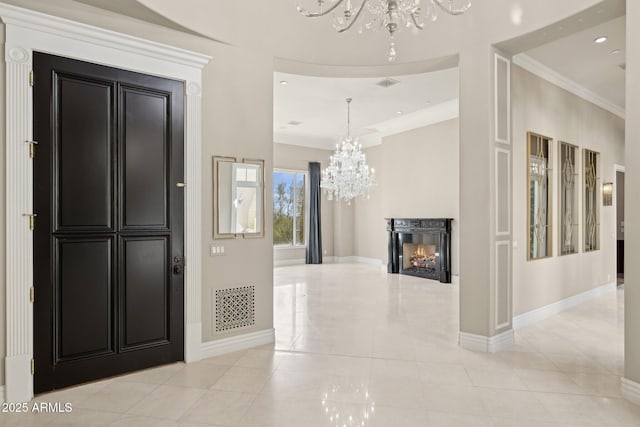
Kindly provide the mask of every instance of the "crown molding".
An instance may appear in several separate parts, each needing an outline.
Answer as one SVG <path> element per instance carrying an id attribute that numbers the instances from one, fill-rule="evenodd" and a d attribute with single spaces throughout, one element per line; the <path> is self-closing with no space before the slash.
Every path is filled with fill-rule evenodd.
<path id="1" fill-rule="evenodd" d="M 439 104 L 368 126 L 363 130 L 369 133 L 356 136 L 364 149 L 382 144 L 383 137 L 392 135 L 427 126 L 459 117 L 459 101 L 457 98 Z M 275 143 L 287 144 L 326 150 L 334 150 L 340 138 L 333 138 L 320 136 L 297 134 L 275 131 L 274 136 Z"/>
<path id="2" fill-rule="evenodd" d="M 378 136 L 381 144 L 382 138 L 388 136 L 431 125 L 449 120 L 454 119 L 459 117 L 459 99 L 457 98 L 439 104 L 410 113 L 399 116 L 395 118 L 372 125 L 365 128 L 375 132 L 374 136 Z M 369 141 L 369 135 L 361 138 L 364 142 L 362 143 L 363 147 L 378 145 L 374 143 L 370 144 L 364 143 Z"/>
<path id="3" fill-rule="evenodd" d="M 2 21 L 6 24 L 65 37 L 70 37 L 76 40 L 128 52 L 178 64 L 201 69 L 211 60 L 210 56 L 128 35 L 39 12 L 14 6 L 0 2 L 0 14 Z"/>
<path id="4" fill-rule="evenodd" d="M 512 58 L 513 63 L 541 78 L 581 98 L 625 120 L 625 109 L 615 104 L 576 82 L 564 76 L 524 53 L 520 53 Z"/>

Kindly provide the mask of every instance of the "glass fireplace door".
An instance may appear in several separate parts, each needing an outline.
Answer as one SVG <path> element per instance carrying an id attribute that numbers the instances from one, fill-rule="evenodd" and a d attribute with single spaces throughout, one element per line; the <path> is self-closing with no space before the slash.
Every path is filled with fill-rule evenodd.
<path id="1" fill-rule="evenodd" d="M 440 249 L 439 245 L 440 237 L 439 233 L 403 233 L 399 235 L 400 251 L 400 263 L 401 273 L 428 278 L 439 279 L 440 263 Z"/>

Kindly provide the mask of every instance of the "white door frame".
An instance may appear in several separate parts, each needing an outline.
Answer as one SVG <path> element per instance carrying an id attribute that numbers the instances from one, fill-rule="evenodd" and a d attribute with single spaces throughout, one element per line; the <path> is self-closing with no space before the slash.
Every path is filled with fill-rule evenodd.
<path id="1" fill-rule="evenodd" d="M 5 397 L 8 402 L 25 402 L 33 398 L 33 380 L 31 372 L 31 363 L 33 355 L 33 307 L 30 301 L 30 290 L 33 286 L 33 243 L 27 214 L 32 214 L 32 164 L 26 142 L 32 139 L 33 119 L 32 115 L 33 95 L 28 76 L 32 68 L 32 53 L 36 51 L 184 81 L 185 89 L 185 233 L 185 361 L 193 361 L 201 358 L 201 197 L 201 70 L 212 58 L 204 55 L 29 10 L 0 3 L 0 16 L 5 25 L 6 105 L 6 194 L 5 198 L 6 232 L 5 266 L 6 270 L 6 328 Z"/>

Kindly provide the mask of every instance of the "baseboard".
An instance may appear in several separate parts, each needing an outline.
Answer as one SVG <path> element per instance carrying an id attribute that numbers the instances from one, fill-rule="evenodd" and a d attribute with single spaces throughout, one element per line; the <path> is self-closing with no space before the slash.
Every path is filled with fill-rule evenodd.
<path id="1" fill-rule="evenodd" d="M 306 264 L 306 260 L 304 259 L 286 259 L 284 260 L 274 260 L 274 267 L 290 266 L 297 265 L 302 265 Z M 324 260 L 323 258 L 323 262 L 326 261 L 326 256 Z"/>
<path id="2" fill-rule="evenodd" d="M 337 257 L 339 256 L 323 256 L 323 263 L 326 264 L 337 263 L 335 264 L 348 263 L 355 263 L 379 266 L 383 266 L 386 272 L 386 262 L 379 259 L 365 257 L 353 256 Z M 290 266 L 297 265 L 302 265 L 306 264 L 305 259 L 287 259 L 283 260 L 274 260 L 274 267 Z"/>
<path id="3" fill-rule="evenodd" d="M 185 345 L 184 359 L 186 363 L 198 361 L 202 358 L 201 350 L 202 348 L 202 322 L 194 322 L 188 324 L 186 330 L 185 337 L 184 335 Z"/>
<path id="4" fill-rule="evenodd" d="M 332 260 L 334 264 L 335 263 L 356 263 L 372 265 L 378 266 L 384 263 L 379 259 L 366 257 L 354 256 L 350 256 L 340 257 L 334 256 Z"/>
<path id="5" fill-rule="evenodd" d="M 259 346 L 273 343 L 275 339 L 275 330 L 273 328 L 265 330 L 217 340 L 206 342 L 202 344 L 201 355 L 202 358 L 207 358 Z"/>
<path id="6" fill-rule="evenodd" d="M 640 384 L 628 379 L 623 377 L 621 380 L 621 389 L 623 397 L 628 400 L 637 405 L 640 405 Z"/>
<path id="7" fill-rule="evenodd" d="M 351 257 L 355 260 L 352 262 L 371 265 L 377 266 L 384 265 L 386 268 L 386 262 L 383 261 L 379 259 L 373 258 L 354 256 L 355 257 Z"/>
<path id="8" fill-rule="evenodd" d="M 568 309 L 603 295 L 609 292 L 617 290 L 616 282 L 611 282 L 581 293 L 519 315 L 513 318 L 513 329 L 517 330 L 535 323 L 550 317 Z"/>
<path id="9" fill-rule="evenodd" d="M 32 354 L 20 354 L 5 357 L 5 371 L 4 398 L 6 402 L 11 402 L 15 403 L 22 402 L 29 402 L 33 397 L 33 378 L 30 372 L 32 358 Z"/>
<path id="10" fill-rule="evenodd" d="M 459 333 L 459 345 L 463 348 L 472 351 L 494 353 L 504 350 L 512 346 L 515 342 L 514 331 L 512 329 L 491 337 L 462 332 Z"/>
<path id="11" fill-rule="evenodd" d="M 337 256 L 333 256 L 331 262 L 336 264 L 349 263 L 356 263 L 356 257 L 352 256 L 342 256 L 344 257 Z"/>

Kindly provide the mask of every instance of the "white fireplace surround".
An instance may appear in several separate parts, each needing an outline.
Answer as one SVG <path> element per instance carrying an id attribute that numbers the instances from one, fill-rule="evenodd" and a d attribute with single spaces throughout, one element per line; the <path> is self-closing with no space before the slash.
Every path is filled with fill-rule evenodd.
<path id="1" fill-rule="evenodd" d="M 0 3 L 0 16 L 6 27 L 5 51 L 6 89 L 6 198 L 5 202 L 6 226 L 6 326 L 5 399 L 9 402 L 24 402 L 33 398 L 33 379 L 31 373 L 31 362 L 33 355 L 33 309 L 29 296 L 33 281 L 33 245 L 27 217 L 22 215 L 32 213 L 32 164 L 25 141 L 32 140 L 32 89 L 29 84 L 29 73 L 32 69 L 32 52 L 37 51 L 179 80 L 185 82 L 185 246 L 185 361 L 193 361 L 201 358 L 201 207 L 200 197 L 202 180 L 200 169 L 201 147 L 201 70 L 212 58 L 204 55 L 52 16 Z"/>

